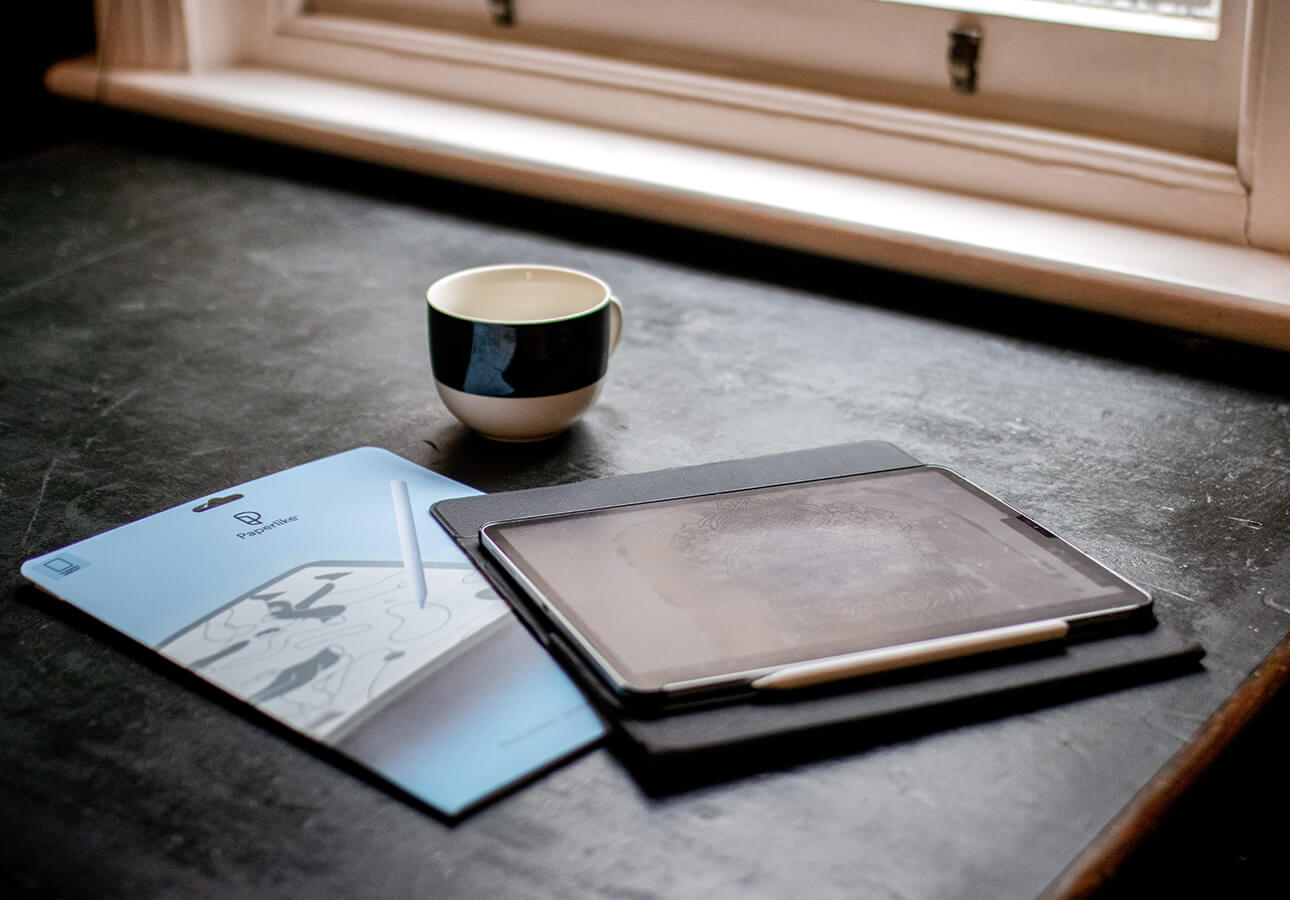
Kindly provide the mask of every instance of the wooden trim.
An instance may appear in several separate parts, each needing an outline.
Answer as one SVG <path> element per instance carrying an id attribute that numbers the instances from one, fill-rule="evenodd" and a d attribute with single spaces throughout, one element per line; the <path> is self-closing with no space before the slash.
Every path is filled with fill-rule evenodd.
<path id="1" fill-rule="evenodd" d="M 101 72 L 92 60 L 56 65 L 46 79 L 55 92 L 118 106 L 452 178 L 733 235 L 1272 347 L 1290 350 L 1290 258 L 1236 246 L 822 169 L 289 73 L 248 67 L 194 75 L 155 72 Z"/>
<path id="2" fill-rule="evenodd" d="M 95 22 L 100 56 L 105 66 L 116 68 L 144 68 L 168 70 L 186 70 L 189 63 L 189 46 L 185 0 L 95 0 Z"/>
<path id="3" fill-rule="evenodd" d="M 828 94 L 1091 134 L 1231 163 L 1236 150 L 1242 37 L 1246 0 L 1224 1 L 1220 39 L 1189 40 L 1093 27 L 1074 27 L 1022 16 L 963 11 L 980 3 L 925 4 L 879 0 L 711 0 L 662 0 L 653 4 L 590 3 L 585 0 L 540 0 L 518 4 L 513 27 L 492 26 L 482 0 L 314 0 L 310 11 L 487 38 L 497 45 L 539 46 L 653 64 L 666 69 L 723 75 L 755 82 L 794 85 Z M 986 34 L 979 63 L 979 90 L 969 96 L 951 90 L 946 65 L 947 31 L 969 21 Z M 1089 8 L 1060 2 L 1055 8 L 1076 16 L 1091 14 Z M 1095 16 L 1141 20 L 1143 15 L 1102 9 Z M 1012 7 L 1036 7 L 1036 0 L 1005 0 Z"/>
<path id="4" fill-rule="evenodd" d="M 1048 888 L 1043 896 L 1047 900 L 1073 900 L 1093 897 L 1113 883 L 1114 876 L 1159 824 L 1166 814 L 1233 743 L 1271 699 L 1290 682 L 1290 640 L 1290 636 L 1283 639 L 1222 706 L 1202 727 L 1197 735 L 1169 760 Z"/>
<path id="5" fill-rule="evenodd" d="M 1248 0 L 1242 71 L 1241 102 L 1238 119 L 1238 146 L 1236 163 L 1238 178 L 1248 191 L 1253 183 L 1254 149 L 1263 83 L 1263 69 L 1264 43 L 1258 36 L 1266 34 L 1266 6 L 1263 0 Z"/>
<path id="6" fill-rule="evenodd" d="M 1250 17 L 1252 38 L 1247 49 L 1247 63 L 1238 158 L 1239 173 L 1250 189 L 1250 204 L 1246 236 L 1251 244 L 1282 252 L 1290 252 L 1290 3 L 1254 0 Z"/>
<path id="7" fill-rule="evenodd" d="M 184 28 L 189 54 L 189 70 L 198 72 L 215 70 L 235 63 L 244 55 L 244 39 L 249 24 L 247 20 L 248 6 L 241 0 L 180 0 L 183 6 Z"/>
<path id="8" fill-rule="evenodd" d="M 1124 173 L 1165 184 L 1219 190 L 1231 189 L 1229 165 L 1120 142 L 1079 137 L 1060 132 L 851 99 L 799 89 L 703 75 L 537 47 L 488 41 L 477 38 L 317 15 L 287 17 L 276 26 L 279 35 L 363 47 L 467 65 L 476 76 L 480 69 L 523 74 L 549 80 L 613 87 L 625 91 L 771 114 L 782 119 L 797 119 L 845 125 L 880 134 L 904 134 L 912 138 L 1089 170 Z"/>
<path id="9" fill-rule="evenodd" d="M 263 64 L 387 86 L 426 85 L 438 97 L 572 121 L 618 131 L 641 133 L 643 123 L 660 138 L 804 164 L 1244 244 L 1248 197 L 1233 165 L 1122 143 L 1037 128 L 843 98 L 817 92 L 630 63 L 558 50 L 319 15 L 282 15 L 254 55 Z"/>

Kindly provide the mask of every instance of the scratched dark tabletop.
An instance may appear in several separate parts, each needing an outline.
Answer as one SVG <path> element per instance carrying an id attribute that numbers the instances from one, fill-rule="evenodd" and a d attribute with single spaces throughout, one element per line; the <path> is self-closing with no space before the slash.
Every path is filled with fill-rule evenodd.
<path id="1" fill-rule="evenodd" d="M 1290 629 L 1290 396 L 1285 355 L 959 287 L 126 117 L 93 119 L 69 140 L 0 160 L 0 890 L 26 897 L 1008 898 L 1038 896 L 1091 846 L 1111 854 L 1172 805 L 1124 826 L 1125 809 L 1196 773 L 1177 762 L 1202 740 L 1214 756 L 1231 742 L 1212 721 L 1255 716 L 1278 680 L 1258 667 Z M 969 476 L 1153 591 L 1161 619 L 1208 650 L 1202 671 L 833 751 L 822 745 L 791 765 L 661 796 L 647 794 L 607 749 L 592 750 L 456 824 L 445 823 L 199 690 L 141 649 L 24 585 L 20 560 L 227 486 L 351 447 L 374 444 L 488 492 L 862 440 L 883 439 Z M 566 436 L 533 446 L 492 445 L 456 424 L 433 396 L 426 357 L 423 288 L 455 268 L 505 261 L 540 261 L 586 269 L 608 280 L 625 304 L 627 326 L 600 404 Z M 1239 802 L 1219 783 L 1225 816 L 1251 817 L 1285 782 L 1238 763 Z M 1201 804 L 1195 824 L 1227 835 L 1237 826 Z M 1158 839 L 1135 857 L 1188 865 Z"/>

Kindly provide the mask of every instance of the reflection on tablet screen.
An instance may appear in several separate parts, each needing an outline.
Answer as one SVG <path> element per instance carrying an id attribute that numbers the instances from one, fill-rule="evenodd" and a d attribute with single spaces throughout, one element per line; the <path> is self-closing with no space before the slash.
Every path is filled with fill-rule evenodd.
<path id="1" fill-rule="evenodd" d="M 502 526 L 490 535 L 543 596 L 547 604 L 627 680 L 660 683 L 770 665 L 1143 601 L 1142 597 L 1108 571 L 945 469 L 921 468 L 617 508 Z"/>

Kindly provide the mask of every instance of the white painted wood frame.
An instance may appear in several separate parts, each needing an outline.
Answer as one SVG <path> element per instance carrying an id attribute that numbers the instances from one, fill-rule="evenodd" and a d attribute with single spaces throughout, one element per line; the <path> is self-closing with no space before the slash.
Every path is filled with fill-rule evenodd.
<path id="1" fill-rule="evenodd" d="M 183 52 L 159 53 L 157 67 L 116 67 L 110 41 L 97 60 L 72 61 L 52 68 L 47 82 L 61 93 L 423 171 L 777 243 L 1290 350 L 1290 179 L 1283 161 L 1290 145 L 1290 4 L 1251 0 L 1236 165 L 1033 128 L 838 98 L 810 91 L 628 63 L 559 50 L 302 13 L 299 0 L 130 0 L 183 14 Z"/>

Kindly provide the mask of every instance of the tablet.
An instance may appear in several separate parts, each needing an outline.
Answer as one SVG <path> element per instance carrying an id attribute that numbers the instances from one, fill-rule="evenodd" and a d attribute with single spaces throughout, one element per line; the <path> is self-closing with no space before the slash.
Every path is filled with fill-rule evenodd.
<path id="1" fill-rule="evenodd" d="M 942 466 L 917 467 L 486 524 L 479 532 L 482 544 L 545 615 L 551 627 L 621 696 L 644 699 L 748 689 L 784 689 L 1069 636 L 1074 631 L 1144 611 L 1151 604 L 1148 594 L 990 494 Z"/>

